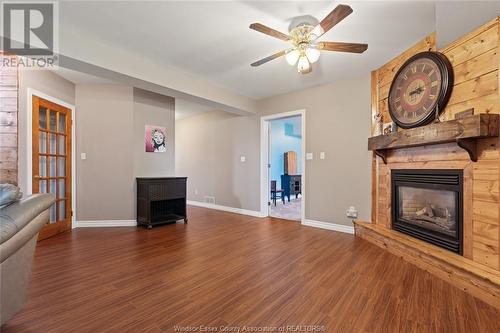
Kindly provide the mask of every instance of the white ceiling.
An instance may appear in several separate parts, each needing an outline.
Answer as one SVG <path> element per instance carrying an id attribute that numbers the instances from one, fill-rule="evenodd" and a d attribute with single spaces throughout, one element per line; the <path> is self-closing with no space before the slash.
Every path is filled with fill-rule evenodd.
<path id="1" fill-rule="evenodd" d="M 371 70 L 381 65 L 435 29 L 434 2 L 430 1 L 334 1 L 197 1 L 69 1 L 60 3 L 60 30 L 69 29 L 108 45 L 138 53 L 147 60 L 160 65 L 175 67 L 187 73 L 204 78 L 240 94 L 257 99 L 328 83 L 347 78 L 365 75 Z M 287 47 L 286 43 L 248 29 L 250 23 L 259 22 L 284 32 L 288 29 L 289 22 L 295 16 L 309 14 L 321 19 L 339 3 L 350 4 L 354 12 L 321 38 L 324 40 L 369 43 L 368 51 L 361 55 L 341 53 L 323 53 L 312 74 L 300 75 L 281 58 L 257 68 L 250 67 L 250 63 Z"/>
<path id="2" fill-rule="evenodd" d="M 58 75 L 73 83 L 78 84 L 120 84 L 117 82 L 113 81 L 92 75 L 69 69 L 60 67 L 53 72 Z"/>

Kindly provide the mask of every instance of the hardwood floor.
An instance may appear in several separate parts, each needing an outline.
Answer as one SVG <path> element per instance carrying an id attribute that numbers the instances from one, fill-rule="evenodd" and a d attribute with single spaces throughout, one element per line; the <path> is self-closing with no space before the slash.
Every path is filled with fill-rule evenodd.
<path id="1" fill-rule="evenodd" d="M 500 311 L 372 244 L 351 235 L 303 226 L 296 222 L 273 219 L 261 219 L 189 206 L 189 224 L 168 225 L 150 230 L 134 228 L 106 228 L 78 229 L 38 243 L 26 307 L 2 328 L 2 333 L 23 332 L 175 332 L 175 325 L 215 327 L 220 332 L 222 326 L 278 327 L 284 325 L 319 325 L 323 332 L 500 332 Z"/>

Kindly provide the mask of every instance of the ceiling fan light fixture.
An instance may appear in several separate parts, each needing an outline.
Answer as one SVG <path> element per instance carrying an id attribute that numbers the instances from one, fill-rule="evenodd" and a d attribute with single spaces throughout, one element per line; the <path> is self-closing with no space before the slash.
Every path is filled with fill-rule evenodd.
<path id="1" fill-rule="evenodd" d="M 320 56 L 320 51 L 316 48 L 312 47 L 308 47 L 305 52 L 305 54 L 310 63 L 314 63 L 317 62 Z"/>
<path id="2" fill-rule="evenodd" d="M 251 29 L 289 43 L 289 48 L 273 54 L 250 64 L 253 68 L 278 58 L 285 56 L 286 60 L 290 65 L 295 66 L 300 74 L 306 74 L 312 72 L 312 64 L 318 62 L 321 52 L 326 51 L 356 53 L 360 54 L 367 50 L 368 45 L 359 43 L 335 42 L 330 42 L 326 41 L 316 42 L 318 38 L 322 36 L 353 12 L 352 8 L 348 5 L 344 5 L 340 4 L 335 7 L 320 23 L 317 19 L 309 15 L 304 15 L 295 17 L 289 27 L 289 34 L 285 34 L 259 23 L 252 23 L 249 28 Z"/>
<path id="3" fill-rule="evenodd" d="M 320 36 L 324 33 L 324 31 L 321 26 L 322 25 L 318 24 L 311 30 L 310 34 L 315 37 L 311 38 L 313 40 L 314 40 Z"/>
<path id="4" fill-rule="evenodd" d="M 298 61 L 297 68 L 298 72 L 303 74 L 308 73 L 310 72 L 310 68 L 311 66 L 309 61 L 307 57 L 303 55 L 302 57 L 301 55 Z"/>
<path id="5" fill-rule="evenodd" d="M 287 52 L 285 57 L 287 62 L 292 66 L 296 64 L 298 60 L 300 55 L 298 50 L 295 49 L 288 52 Z"/>

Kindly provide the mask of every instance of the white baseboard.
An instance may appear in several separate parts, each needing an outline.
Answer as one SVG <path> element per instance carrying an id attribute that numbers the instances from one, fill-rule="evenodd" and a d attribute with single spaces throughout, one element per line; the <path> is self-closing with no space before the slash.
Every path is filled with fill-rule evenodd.
<path id="1" fill-rule="evenodd" d="M 264 214 L 258 211 L 249 210 L 237 208 L 202 202 L 188 200 L 187 203 L 189 205 L 224 211 L 230 212 L 238 214 L 251 216 L 256 217 L 266 217 Z M 301 223 L 307 226 L 325 229 L 335 231 L 351 234 L 354 234 L 354 226 L 349 226 L 331 223 L 312 220 L 307 219 L 303 219 Z"/>
<path id="2" fill-rule="evenodd" d="M 124 227 L 137 226 L 137 224 L 135 220 L 95 220 L 91 221 L 76 221 L 76 228 L 89 227 Z"/>
<path id="3" fill-rule="evenodd" d="M 319 228 L 330 230 L 347 233 L 352 234 L 354 234 L 354 228 L 353 226 L 349 226 L 332 223 L 318 221 L 305 219 L 302 222 L 303 225 Z"/>
<path id="4" fill-rule="evenodd" d="M 244 209 L 231 207 L 208 203 L 195 201 L 187 200 L 187 204 L 190 205 L 194 206 L 201 207 L 218 210 L 235 213 L 238 214 L 251 216 L 256 217 L 266 217 L 259 211 L 248 210 Z"/>
<path id="5" fill-rule="evenodd" d="M 92 220 L 90 221 L 76 221 L 74 227 L 77 228 L 100 227 L 126 227 L 137 226 L 136 220 Z M 231 207 L 188 200 L 187 203 L 189 205 L 224 211 L 256 217 L 264 217 L 262 213 L 257 211 L 243 209 Z M 341 232 L 352 234 L 354 234 L 354 226 L 349 226 L 306 219 L 302 221 L 302 225 L 319 228 Z"/>

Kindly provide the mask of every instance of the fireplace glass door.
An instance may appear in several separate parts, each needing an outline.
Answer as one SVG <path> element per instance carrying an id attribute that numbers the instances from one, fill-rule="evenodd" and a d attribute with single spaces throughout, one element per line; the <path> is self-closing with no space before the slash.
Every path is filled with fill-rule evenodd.
<path id="1" fill-rule="evenodd" d="M 462 170 L 392 170 L 392 225 L 393 229 L 457 253 L 462 253 L 462 218 L 463 174 Z"/>
<path id="2" fill-rule="evenodd" d="M 439 233 L 453 237 L 457 237 L 457 218 L 456 214 L 457 200 L 457 193 L 452 191 L 430 189 L 404 186 L 398 187 L 399 193 L 398 211 L 399 219 L 413 225 L 432 230 Z"/>

